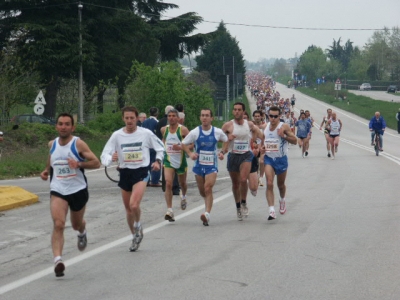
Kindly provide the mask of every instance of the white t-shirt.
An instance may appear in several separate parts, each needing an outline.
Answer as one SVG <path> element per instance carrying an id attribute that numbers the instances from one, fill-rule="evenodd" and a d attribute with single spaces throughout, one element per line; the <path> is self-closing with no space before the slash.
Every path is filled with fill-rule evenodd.
<path id="1" fill-rule="evenodd" d="M 101 155 L 101 161 L 103 165 L 108 166 L 112 160 L 112 155 L 116 150 L 118 154 L 119 167 L 122 168 L 136 169 L 142 167 L 147 167 L 150 163 L 150 147 L 156 151 L 156 159 L 163 160 L 164 146 L 161 140 L 151 131 L 145 128 L 137 127 L 136 131 L 132 133 L 126 133 L 122 128 L 114 132 L 106 144 Z"/>

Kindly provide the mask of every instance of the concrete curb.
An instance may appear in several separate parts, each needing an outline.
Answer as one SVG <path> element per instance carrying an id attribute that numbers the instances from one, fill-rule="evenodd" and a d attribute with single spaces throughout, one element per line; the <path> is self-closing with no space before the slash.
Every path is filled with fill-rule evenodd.
<path id="1" fill-rule="evenodd" d="M 0 186 L 0 211 L 10 210 L 14 208 L 31 204 L 38 202 L 39 197 L 36 195 L 16 186 Z"/>

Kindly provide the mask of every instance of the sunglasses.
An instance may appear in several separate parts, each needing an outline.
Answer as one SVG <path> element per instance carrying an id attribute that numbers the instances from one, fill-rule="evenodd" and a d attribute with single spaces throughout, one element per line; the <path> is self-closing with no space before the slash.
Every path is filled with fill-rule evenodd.
<path id="1" fill-rule="evenodd" d="M 278 115 L 273 115 L 269 114 L 269 117 L 272 118 L 277 118 L 280 116 Z"/>

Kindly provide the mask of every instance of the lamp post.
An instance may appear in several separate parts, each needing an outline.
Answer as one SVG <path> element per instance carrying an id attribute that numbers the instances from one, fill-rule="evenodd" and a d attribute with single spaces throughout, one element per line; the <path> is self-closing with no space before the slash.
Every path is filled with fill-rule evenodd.
<path id="1" fill-rule="evenodd" d="M 80 123 L 84 124 L 83 109 L 83 77 L 82 56 L 82 24 L 81 26 L 82 20 L 82 10 L 83 6 L 81 2 L 79 2 L 78 5 L 79 25 L 79 40 L 80 46 L 79 44 L 80 52 L 79 50 L 80 60 L 79 81 L 79 86 L 78 88 L 79 92 L 79 117 Z"/>

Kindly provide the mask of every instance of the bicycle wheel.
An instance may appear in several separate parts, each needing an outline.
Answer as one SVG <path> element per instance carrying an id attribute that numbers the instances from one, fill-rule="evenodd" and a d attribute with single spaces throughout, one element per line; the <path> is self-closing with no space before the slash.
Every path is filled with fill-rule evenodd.
<path id="1" fill-rule="evenodd" d="M 376 155 L 377 156 L 379 156 L 379 151 L 380 153 L 379 149 L 380 145 L 379 144 L 379 138 L 375 138 L 375 143 L 374 147 Z"/>
<path id="2" fill-rule="evenodd" d="M 112 181 L 118 183 L 119 181 L 120 176 L 118 164 L 113 164 L 108 167 L 105 167 L 105 173 L 108 178 Z"/>

